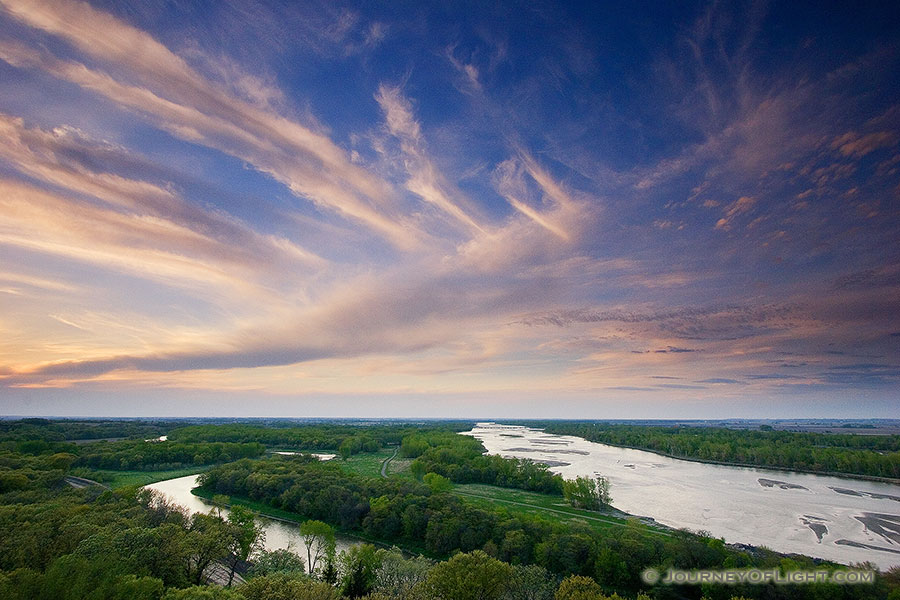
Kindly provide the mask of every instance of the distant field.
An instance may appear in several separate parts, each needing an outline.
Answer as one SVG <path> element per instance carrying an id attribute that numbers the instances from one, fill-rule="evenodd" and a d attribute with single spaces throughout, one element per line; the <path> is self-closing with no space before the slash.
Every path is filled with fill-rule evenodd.
<path id="1" fill-rule="evenodd" d="M 597 530 L 626 525 L 629 519 L 616 515 L 573 508 L 561 497 L 520 490 L 480 484 L 455 484 L 451 492 L 477 505 L 502 506 L 511 513 L 537 515 L 549 520 L 570 525 L 578 522 L 582 522 Z M 669 535 L 664 529 L 649 527 L 648 532 L 663 535 Z"/>
<path id="2" fill-rule="evenodd" d="M 171 470 L 151 471 L 128 471 L 100 470 L 99 472 L 104 475 L 103 479 L 105 484 L 114 489 L 132 486 L 141 486 L 169 479 L 181 477 L 199 473 L 211 468 L 211 464 L 206 466 L 197 466 Z"/>
<path id="3" fill-rule="evenodd" d="M 413 479 L 414 477 L 409 469 L 410 465 L 413 461 L 413 459 L 406 458 L 402 458 L 398 455 L 388 464 L 387 473 L 391 476 L 397 476 L 405 478 Z"/>
<path id="4" fill-rule="evenodd" d="M 371 477 L 381 477 L 381 472 L 382 464 L 394 454 L 394 448 L 386 448 L 373 453 L 362 453 L 354 455 L 345 460 L 339 458 L 333 459 L 347 471 L 361 475 Z M 411 460 L 403 459 L 403 465 L 394 465 L 400 460 L 399 457 L 393 459 L 388 466 L 387 473 L 390 475 L 406 476 L 411 477 L 408 471 L 408 467 Z"/>

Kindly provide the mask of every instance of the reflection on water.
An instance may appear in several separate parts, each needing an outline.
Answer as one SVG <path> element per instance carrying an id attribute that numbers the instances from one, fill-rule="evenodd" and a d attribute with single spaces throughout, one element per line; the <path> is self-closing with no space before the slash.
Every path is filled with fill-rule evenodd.
<path id="1" fill-rule="evenodd" d="M 548 464 L 553 472 L 568 478 L 603 475 L 609 479 L 614 506 L 632 514 L 651 517 L 668 526 L 706 531 L 729 542 L 762 545 L 780 552 L 794 552 L 844 563 L 871 561 L 884 570 L 900 563 L 900 485 L 772 470 L 714 465 L 667 458 L 653 453 L 598 444 L 577 437 L 552 435 L 530 428 L 480 423 L 469 434 L 481 440 L 489 453 L 511 457 L 528 458 Z"/>
<path id="2" fill-rule="evenodd" d="M 200 512 L 209 512 L 214 506 L 210 503 L 190 493 L 197 484 L 197 475 L 191 475 L 150 484 L 144 487 L 158 491 L 168 497 L 171 501 L 188 509 L 191 513 Z M 266 534 L 265 547 L 269 550 L 288 548 L 306 558 L 306 548 L 300 536 L 299 525 L 270 519 L 263 517 L 257 517 L 257 521 L 263 525 Z M 336 539 L 337 552 L 348 549 L 358 542 L 352 538 L 338 535 Z M 227 510 L 222 511 L 227 514 Z"/>

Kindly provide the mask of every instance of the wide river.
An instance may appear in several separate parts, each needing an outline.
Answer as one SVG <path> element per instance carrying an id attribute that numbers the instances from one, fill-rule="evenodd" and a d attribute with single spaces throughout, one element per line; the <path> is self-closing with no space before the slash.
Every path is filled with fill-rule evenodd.
<path id="1" fill-rule="evenodd" d="M 197 486 L 197 475 L 191 475 L 150 484 L 144 487 L 161 492 L 173 502 L 186 508 L 192 513 L 201 512 L 208 512 L 214 507 L 211 503 L 191 493 L 192 489 Z M 265 546 L 267 550 L 288 548 L 301 555 L 306 562 L 306 549 L 299 532 L 299 526 L 295 524 L 261 517 L 257 517 L 257 521 L 262 525 L 266 533 Z M 336 536 L 336 548 L 337 552 L 348 549 L 360 541 L 340 534 Z M 222 512 L 227 515 L 227 510 Z"/>
<path id="2" fill-rule="evenodd" d="M 634 515 L 651 517 L 658 522 L 672 527 L 706 531 L 729 542 L 764 546 L 780 552 L 805 554 L 847 564 L 869 560 L 883 570 L 900 564 L 900 486 L 878 482 L 763 469 L 723 466 L 674 459 L 647 452 L 590 442 L 578 437 L 552 435 L 538 429 L 480 422 L 469 434 L 481 440 L 488 452 L 508 457 L 528 458 L 550 465 L 552 471 L 568 478 L 603 475 L 609 479 L 613 506 Z"/>

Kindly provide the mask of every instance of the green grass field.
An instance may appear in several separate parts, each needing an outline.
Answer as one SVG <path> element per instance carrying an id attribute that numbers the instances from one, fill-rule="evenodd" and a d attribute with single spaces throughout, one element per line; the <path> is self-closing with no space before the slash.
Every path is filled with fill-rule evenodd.
<path id="1" fill-rule="evenodd" d="M 476 505 L 497 507 L 501 506 L 511 513 L 537 515 L 549 520 L 570 525 L 580 521 L 597 530 L 601 530 L 627 525 L 628 519 L 615 511 L 603 512 L 590 511 L 574 508 L 567 504 L 562 497 L 520 490 L 480 484 L 454 484 L 451 492 Z M 663 535 L 669 535 L 662 528 L 648 527 L 647 532 Z"/>
<path id="2" fill-rule="evenodd" d="M 414 479 L 414 477 L 408 468 L 414 459 L 402 458 L 398 455 L 389 464 L 387 470 L 388 476 L 396 476 L 410 479 Z"/>
<path id="3" fill-rule="evenodd" d="M 357 474 L 369 477 L 380 477 L 383 462 L 393 455 L 395 448 L 386 448 L 373 453 L 362 453 L 354 455 L 345 460 L 339 458 L 333 459 L 346 470 Z M 399 471 L 394 463 L 400 460 L 399 457 L 394 459 L 389 463 L 387 473 L 390 475 L 407 476 L 411 477 L 408 471 L 409 461 L 405 462 L 405 474 L 402 469 Z"/>

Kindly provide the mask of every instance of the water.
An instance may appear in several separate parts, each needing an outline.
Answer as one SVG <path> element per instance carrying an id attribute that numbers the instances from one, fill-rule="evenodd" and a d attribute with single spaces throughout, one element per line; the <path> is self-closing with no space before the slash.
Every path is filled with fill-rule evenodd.
<path id="1" fill-rule="evenodd" d="M 197 474 L 162 481 L 144 486 L 164 494 L 173 502 L 186 508 L 192 513 L 201 512 L 208 512 L 213 508 L 212 504 L 201 498 L 191 494 L 191 490 L 197 486 Z M 265 544 L 266 550 L 289 549 L 301 555 L 306 561 L 306 549 L 299 532 L 299 526 L 295 524 L 261 517 L 257 517 L 257 521 L 262 525 L 266 533 Z M 336 535 L 336 548 L 337 552 L 348 549 L 360 542 L 348 536 Z M 227 514 L 227 510 L 223 510 L 223 514 Z"/>
<path id="2" fill-rule="evenodd" d="M 479 423 L 469 434 L 481 440 L 488 452 L 508 457 L 528 458 L 551 465 L 551 470 L 568 478 L 603 475 L 609 479 L 613 506 L 634 515 L 648 516 L 665 525 L 697 531 L 706 531 L 729 542 L 764 546 L 780 552 L 805 554 L 847 564 L 869 560 L 883 570 L 900 564 L 900 486 L 869 481 L 763 469 L 721 466 L 668 458 L 650 452 L 614 447 L 570 436 L 559 436 L 524 427 Z"/>

